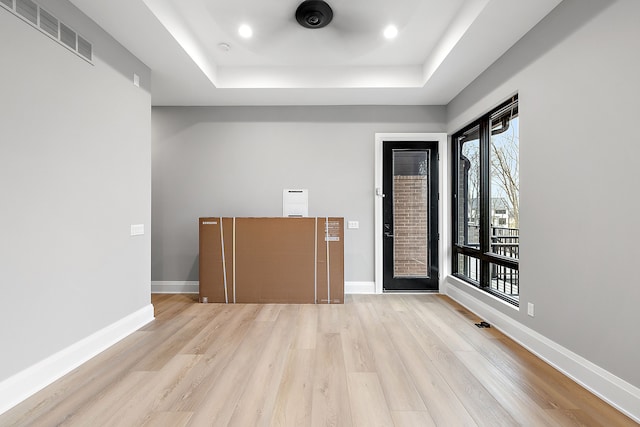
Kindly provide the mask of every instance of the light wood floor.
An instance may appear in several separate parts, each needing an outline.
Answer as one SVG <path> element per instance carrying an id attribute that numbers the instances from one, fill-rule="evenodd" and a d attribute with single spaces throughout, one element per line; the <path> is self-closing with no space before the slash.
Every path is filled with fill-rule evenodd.
<path id="1" fill-rule="evenodd" d="M 628 426 L 636 424 L 495 330 L 478 328 L 473 324 L 480 319 L 442 295 L 377 295 L 347 296 L 345 305 L 239 305 L 197 304 L 191 295 L 153 295 L 156 320 L 0 417 L 0 426 L 269 426 L 516 426 Z"/>

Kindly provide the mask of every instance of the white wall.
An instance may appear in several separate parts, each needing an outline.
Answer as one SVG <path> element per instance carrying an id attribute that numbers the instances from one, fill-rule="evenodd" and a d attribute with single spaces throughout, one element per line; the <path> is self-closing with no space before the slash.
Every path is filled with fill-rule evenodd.
<path id="1" fill-rule="evenodd" d="M 374 282 L 374 145 L 376 132 L 443 132 L 445 107 L 192 107 L 155 107 L 153 111 L 153 184 L 152 277 L 154 281 L 198 281 L 198 216 L 282 216 L 282 189 L 287 188 L 309 188 L 309 216 L 344 216 L 346 220 L 360 220 L 360 230 L 345 230 L 345 279 L 349 281 Z"/>
<path id="2" fill-rule="evenodd" d="M 134 238 L 129 236 L 130 224 L 144 224 L 150 232 L 150 70 L 65 0 L 42 1 L 45 8 L 93 43 L 95 64 L 91 65 L 6 10 L 0 8 L 0 58 L 0 232 L 0 341 L 1 345 L 0 382 L 139 310 L 150 306 L 150 234 Z M 140 75 L 144 88 L 134 87 L 131 81 L 134 71 Z"/>
<path id="3" fill-rule="evenodd" d="M 640 212 L 639 181 L 640 135 L 637 130 L 640 93 L 640 1 L 566 0 L 489 69 L 448 105 L 448 133 L 453 132 L 515 93 L 519 93 L 521 177 L 521 262 L 520 266 L 521 310 L 516 311 L 485 295 L 480 295 L 454 281 L 453 285 L 636 387 L 640 387 L 640 309 L 640 295 L 636 267 L 640 259 L 640 237 L 635 214 Z M 528 302 L 535 303 L 535 318 L 528 317 L 525 310 Z"/>

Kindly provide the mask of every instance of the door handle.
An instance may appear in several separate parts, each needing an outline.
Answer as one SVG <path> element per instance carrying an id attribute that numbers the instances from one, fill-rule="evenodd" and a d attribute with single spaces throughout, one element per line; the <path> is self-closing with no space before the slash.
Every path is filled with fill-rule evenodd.
<path id="1" fill-rule="evenodd" d="M 386 232 L 384 233 L 385 237 L 391 238 L 395 236 L 389 232 Z"/>

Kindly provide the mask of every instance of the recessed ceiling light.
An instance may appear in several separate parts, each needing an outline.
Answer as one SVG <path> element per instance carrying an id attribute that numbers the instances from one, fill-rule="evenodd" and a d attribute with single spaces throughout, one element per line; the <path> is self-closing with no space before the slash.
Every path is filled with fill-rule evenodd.
<path id="1" fill-rule="evenodd" d="M 238 32 L 241 37 L 246 38 L 251 38 L 253 34 L 252 28 L 248 25 L 244 24 L 239 27 Z"/>
<path id="2" fill-rule="evenodd" d="M 223 51 L 228 52 L 231 48 L 230 44 L 223 42 L 218 44 L 219 49 L 221 49 Z"/>
<path id="3" fill-rule="evenodd" d="M 393 25 L 388 25 L 384 30 L 384 37 L 388 39 L 392 39 L 396 37 L 398 34 L 398 28 Z"/>

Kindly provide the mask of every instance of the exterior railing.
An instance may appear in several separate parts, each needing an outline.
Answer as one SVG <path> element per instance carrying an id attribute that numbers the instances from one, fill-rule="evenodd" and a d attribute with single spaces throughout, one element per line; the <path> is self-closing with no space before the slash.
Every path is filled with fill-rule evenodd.
<path id="1" fill-rule="evenodd" d="M 491 252 L 499 255 L 519 259 L 519 229 L 513 228 L 491 227 Z"/>
<path id="2" fill-rule="evenodd" d="M 491 253 L 510 258 L 519 259 L 519 228 L 492 227 L 490 235 L 491 239 L 490 248 Z M 519 270 L 494 264 L 491 264 L 490 274 L 491 274 L 490 288 L 494 291 L 502 293 L 516 299 L 519 297 Z M 466 256 L 461 266 L 465 276 L 479 283 L 480 274 L 479 267 L 479 260 L 475 258 Z M 478 226 L 469 225 L 469 233 L 478 236 L 479 232 Z M 467 243 L 466 247 L 479 248 L 479 243 Z"/>
<path id="3" fill-rule="evenodd" d="M 519 229 L 515 228 L 495 227 L 491 227 L 491 252 L 503 256 L 511 258 L 519 259 Z M 491 288 L 496 291 L 501 292 L 514 298 L 519 298 L 519 270 L 493 264 L 491 270 Z"/>

